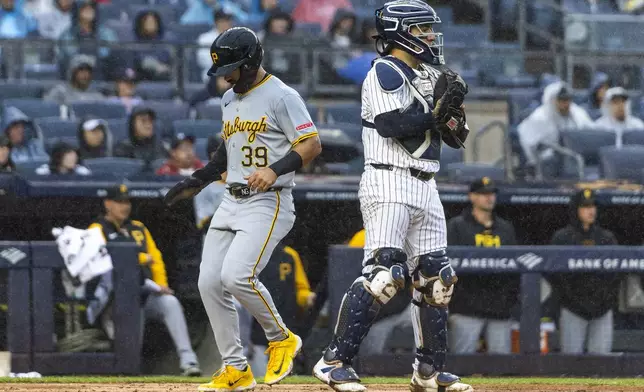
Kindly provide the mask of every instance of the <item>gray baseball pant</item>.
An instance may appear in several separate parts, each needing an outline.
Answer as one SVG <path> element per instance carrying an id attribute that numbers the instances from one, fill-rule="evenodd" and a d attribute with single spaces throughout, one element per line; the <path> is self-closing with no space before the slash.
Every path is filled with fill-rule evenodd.
<path id="1" fill-rule="evenodd" d="M 449 351 L 453 353 L 464 354 L 471 354 L 476 352 L 481 333 L 485 327 L 485 339 L 489 353 L 500 354 L 511 354 L 511 320 L 498 320 L 473 317 L 460 314 L 450 314 L 448 321 L 448 333 Z"/>
<path id="2" fill-rule="evenodd" d="M 562 308 L 559 323 L 561 352 L 565 354 L 582 354 L 584 351 L 584 344 L 586 341 L 587 351 L 590 354 L 608 354 L 612 352 L 613 334 L 614 327 L 613 322 L 613 311 L 610 310 L 602 316 L 591 320 L 587 320 L 565 308 Z"/>
<path id="3" fill-rule="evenodd" d="M 257 277 L 268 262 L 274 249 L 292 228 L 295 220 L 294 205 L 290 189 L 262 193 L 243 199 L 236 199 L 227 192 L 213 218 L 204 243 L 198 286 L 224 363 L 242 370 L 248 364 L 240 340 L 240 331 L 238 315 L 233 302 L 233 296 L 251 313 L 263 328 L 269 341 L 277 341 L 285 339 L 288 335 L 288 330 L 277 310 L 270 294 Z"/>

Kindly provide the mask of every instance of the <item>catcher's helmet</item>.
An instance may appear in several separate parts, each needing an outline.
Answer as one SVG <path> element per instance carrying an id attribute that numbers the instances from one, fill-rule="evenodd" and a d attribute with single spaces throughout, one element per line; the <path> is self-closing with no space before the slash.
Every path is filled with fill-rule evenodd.
<path id="1" fill-rule="evenodd" d="M 433 65 L 441 65 L 445 64 L 443 52 L 443 34 L 434 32 L 434 25 L 442 22 L 433 8 L 423 1 L 419 0 L 396 0 L 385 3 L 383 7 L 377 9 L 375 13 L 376 21 L 376 28 L 379 34 L 375 37 L 378 52 L 382 55 L 388 54 L 393 47 L 397 47 L 409 53 L 421 61 Z M 426 42 L 426 38 L 432 36 L 433 43 Z"/>
<path id="2" fill-rule="evenodd" d="M 260 66 L 263 58 L 263 50 L 258 38 L 252 30 L 244 27 L 235 27 L 225 31 L 217 37 L 211 46 L 210 52 L 213 63 L 212 67 L 208 71 L 208 76 L 226 76 L 238 68 L 243 66 L 242 70 L 256 71 Z"/>

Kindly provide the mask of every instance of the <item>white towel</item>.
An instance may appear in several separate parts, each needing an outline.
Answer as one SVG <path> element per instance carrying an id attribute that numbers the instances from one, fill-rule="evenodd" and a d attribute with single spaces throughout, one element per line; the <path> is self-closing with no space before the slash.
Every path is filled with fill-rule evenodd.
<path id="1" fill-rule="evenodd" d="M 112 260 L 106 248 L 106 243 L 100 228 L 82 229 L 77 229 L 66 225 L 63 229 L 57 228 L 52 229 L 52 233 L 56 239 L 59 251 L 64 260 L 67 269 L 72 278 L 76 278 L 83 284 L 113 269 Z"/>

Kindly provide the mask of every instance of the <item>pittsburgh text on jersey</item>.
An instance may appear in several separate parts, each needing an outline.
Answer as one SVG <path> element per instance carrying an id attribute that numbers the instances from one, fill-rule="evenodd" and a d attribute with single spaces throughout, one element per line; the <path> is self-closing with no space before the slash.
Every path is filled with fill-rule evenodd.
<path id="1" fill-rule="evenodd" d="M 227 141 L 232 135 L 238 132 L 248 132 L 248 142 L 252 143 L 255 141 L 257 133 L 266 132 L 267 128 L 266 116 L 262 116 L 260 120 L 243 120 L 239 117 L 235 117 L 234 121 L 225 121 L 222 132 L 222 138 Z"/>

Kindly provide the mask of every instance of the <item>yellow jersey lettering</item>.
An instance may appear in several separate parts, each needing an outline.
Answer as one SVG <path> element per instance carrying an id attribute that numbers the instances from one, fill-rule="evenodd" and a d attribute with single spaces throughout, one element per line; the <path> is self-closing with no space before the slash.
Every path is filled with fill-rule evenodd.
<path id="1" fill-rule="evenodd" d="M 288 275 L 292 274 L 292 268 L 291 264 L 287 263 L 280 263 L 279 269 L 280 271 L 280 279 L 281 281 L 285 281 Z"/>
<path id="2" fill-rule="evenodd" d="M 497 248 L 501 246 L 501 241 L 500 236 L 486 233 L 480 233 L 475 235 L 475 245 L 478 247 L 493 248 L 493 247 Z"/>
<path id="3" fill-rule="evenodd" d="M 224 140 L 228 140 L 233 134 L 240 132 L 248 132 L 248 142 L 253 143 L 256 139 L 258 133 L 262 133 L 267 131 L 267 116 L 262 116 L 260 120 L 252 121 L 254 120 L 243 120 L 239 117 L 235 117 L 234 121 L 225 121 L 222 130 L 222 136 Z"/>

